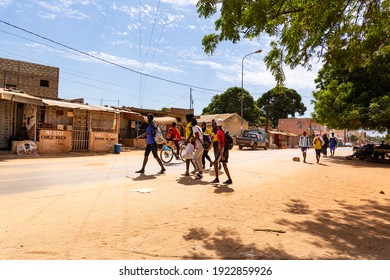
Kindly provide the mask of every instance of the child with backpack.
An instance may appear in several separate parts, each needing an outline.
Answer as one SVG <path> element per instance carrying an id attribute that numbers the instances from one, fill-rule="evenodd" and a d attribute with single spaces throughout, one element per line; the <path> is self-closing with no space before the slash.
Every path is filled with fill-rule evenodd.
<path id="1" fill-rule="evenodd" d="M 153 155 L 153 156 L 161 167 L 161 170 L 157 173 L 160 174 L 164 174 L 166 170 L 161 160 L 158 156 L 157 151 L 157 144 L 155 138 L 157 129 L 157 125 L 154 121 L 154 117 L 151 113 L 147 115 L 148 125 L 146 129 L 146 132 L 136 138 L 136 139 L 144 137 L 146 137 L 146 141 L 147 145 L 145 150 L 143 163 L 141 169 L 135 172 L 138 173 L 142 174 L 145 172 L 145 168 L 148 161 L 148 158 L 151 151 Z"/>
<path id="2" fill-rule="evenodd" d="M 230 178 L 230 173 L 227 165 L 229 156 L 229 148 L 231 149 L 233 143 L 231 140 L 231 143 L 226 141 L 226 138 L 232 139 L 230 135 L 226 137 L 224 137 L 228 134 L 224 132 L 222 128 L 223 123 L 223 119 L 216 119 L 216 124 L 218 128 L 217 134 L 218 148 L 218 154 L 216 159 L 214 163 L 214 168 L 216 176 L 214 180 L 209 183 L 219 183 L 219 181 L 218 166 L 220 162 L 222 163 L 224 170 L 228 178 L 228 180 L 222 183 L 228 185 L 233 183 L 231 177 Z"/>

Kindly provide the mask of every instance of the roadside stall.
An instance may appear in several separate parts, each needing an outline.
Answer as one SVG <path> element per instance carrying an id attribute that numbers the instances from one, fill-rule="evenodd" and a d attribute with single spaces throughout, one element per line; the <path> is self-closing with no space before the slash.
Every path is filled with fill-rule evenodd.
<path id="1" fill-rule="evenodd" d="M 41 98 L 29 95 L 20 91 L 0 88 L 0 149 L 8 149 L 16 153 L 17 145 L 22 141 L 35 141 L 37 133 L 37 108 L 43 104 Z M 32 148 L 36 143 L 30 143 Z"/>
<path id="2" fill-rule="evenodd" d="M 118 135 L 119 115 L 115 109 L 105 107 L 47 99 L 43 99 L 44 106 L 40 107 L 38 129 L 39 134 L 38 151 L 42 153 L 64 153 L 72 151 L 113 152 L 114 144 L 118 142 Z"/>

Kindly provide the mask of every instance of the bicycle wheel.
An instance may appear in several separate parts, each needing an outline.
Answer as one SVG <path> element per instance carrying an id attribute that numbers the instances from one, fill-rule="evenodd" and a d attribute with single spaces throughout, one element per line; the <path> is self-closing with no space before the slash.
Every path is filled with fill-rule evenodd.
<path id="1" fill-rule="evenodd" d="M 162 149 L 160 151 L 160 159 L 165 163 L 170 163 L 173 157 L 173 152 L 172 148 L 168 147 L 169 146 L 164 145 Z"/>
<path id="2" fill-rule="evenodd" d="M 185 145 L 182 145 L 180 148 L 180 158 L 184 163 L 185 161 L 186 160 L 182 158 L 184 157 L 182 156 L 184 152 L 185 148 Z"/>

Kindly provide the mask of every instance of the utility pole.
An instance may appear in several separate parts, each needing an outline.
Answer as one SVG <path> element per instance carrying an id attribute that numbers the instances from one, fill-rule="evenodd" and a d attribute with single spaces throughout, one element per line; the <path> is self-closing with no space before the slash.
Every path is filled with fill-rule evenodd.
<path id="1" fill-rule="evenodd" d="M 190 109 L 193 109 L 193 103 L 192 92 L 192 88 L 190 88 Z"/>
<path id="2" fill-rule="evenodd" d="M 266 105 L 266 117 L 265 132 L 269 133 L 268 132 L 269 128 L 269 104 L 270 106 L 269 97 L 269 90 L 267 94 Z"/>

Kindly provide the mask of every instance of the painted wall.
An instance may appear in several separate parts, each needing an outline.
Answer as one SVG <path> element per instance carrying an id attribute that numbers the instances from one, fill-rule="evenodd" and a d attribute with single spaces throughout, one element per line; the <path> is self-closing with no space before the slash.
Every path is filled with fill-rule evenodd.
<path id="1" fill-rule="evenodd" d="M 72 140 L 71 131 L 44 130 L 40 130 L 37 144 L 38 148 L 38 153 L 44 154 L 53 153 L 66 153 L 72 151 Z"/>
<path id="2" fill-rule="evenodd" d="M 89 150 L 95 152 L 113 152 L 114 150 L 114 144 L 118 143 L 118 134 L 110 132 L 90 132 L 90 135 Z"/>

